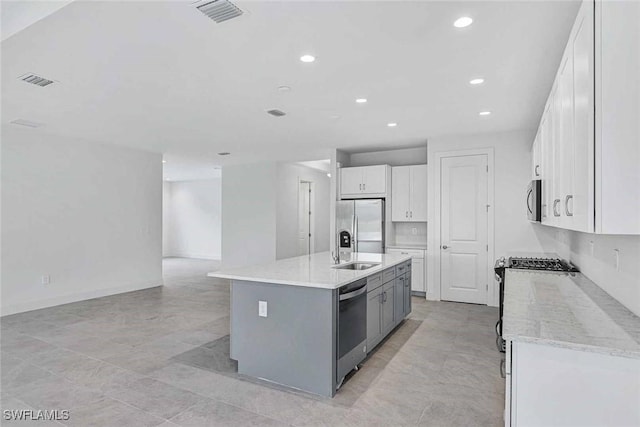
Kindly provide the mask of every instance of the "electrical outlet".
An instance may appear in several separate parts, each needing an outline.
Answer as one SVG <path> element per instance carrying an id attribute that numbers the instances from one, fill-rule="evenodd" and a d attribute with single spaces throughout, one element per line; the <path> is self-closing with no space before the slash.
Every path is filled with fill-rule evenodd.
<path id="1" fill-rule="evenodd" d="M 44 285 L 49 285 L 50 283 L 50 276 L 48 275 L 45 275 L 41 276 L 41 284 Z"/>
<path id="2" fill-rule="evenodd" d="M 417 235 L 417 228 L 413 227 L 415 228 L 412 228 L 412 233 L 413 235 Z"/>
<path id="3" fill-rule="evenodd" d="M 618 272 L 619 270 L 619 251 L 618 249 L 614 249 L 614 257 L 615 267 Z"/>
<path id="4" fill-rule="evenodd" d="M 267 302 L 265 301 L 259 301 L 258 308 L 258 313 L 259 317 L 267 317 Z"/>

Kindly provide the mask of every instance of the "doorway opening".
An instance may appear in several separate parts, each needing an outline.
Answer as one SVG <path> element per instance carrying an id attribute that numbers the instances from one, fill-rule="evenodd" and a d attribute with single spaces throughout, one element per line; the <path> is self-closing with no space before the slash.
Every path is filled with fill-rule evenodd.
<path id="1" fill-rule="evenodd" d="M 313 208 L 313 183 L 309 181 L 299 180 L 298 197 L 298 255 L 307 255 L 312 253 L 314 233 L 313 228 L 312 212 Z"/>

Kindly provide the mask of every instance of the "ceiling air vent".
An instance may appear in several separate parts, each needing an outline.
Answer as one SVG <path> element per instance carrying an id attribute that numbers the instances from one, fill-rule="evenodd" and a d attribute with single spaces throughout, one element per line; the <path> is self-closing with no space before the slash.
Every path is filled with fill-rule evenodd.
<path id="1" fill-rule="evenodd" d="M 196 8 L 211 19 L 218 23 L 220 23 L 237 17 L 243 14 L 243 11 L 232 3 L 226 0 L 216 0 L 204 3 Z"/>
<path id="2" fill-rule="evenodd" d="M 41 87 L 45 87 L 55 82 L 53 81 L 34 74 L 26 74 L 21 76 L 20 75 L 19 79 L 25 82 L 36 85 Z"/>
<path id="3" fill-rule="evenodd" d="M 281 117 L 286 115 L 286 113 L 280 110 L 276 109 L 271 109 L 273 110 L 268 110 L 267 113 L 275 117 Z"/>
<path id="4" fill-rule="evenodd" d="M 29 127 L 32 128 L 37 128 L 43 126 L 45 124 L 22 119 L 17 119 L 10 122 L 13 124 Z"/>

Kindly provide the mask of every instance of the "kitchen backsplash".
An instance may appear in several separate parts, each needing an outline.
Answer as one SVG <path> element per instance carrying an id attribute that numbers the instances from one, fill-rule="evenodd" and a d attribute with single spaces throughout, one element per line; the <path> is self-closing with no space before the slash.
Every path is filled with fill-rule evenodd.
<path id="1" fill-rule="evenodd" d="M 413 223 L 405 222 L 394 222 L 393 225 L 396 245 L 401 245 L 406 244 L 410 245 L 415 244 L 427 244 L 427 222 L 418 222 Z"/>
<path id="2" fill-rule="evenodd" d="M 560 257 L 568 259 L 579 268 L 581 272 L 617 300 L 636 314 L 640 316 L 640 236 L 614 235 L 600 235 L 583 233 L 564 230 L 556 230 L 555 236 L 556 244 L 556 251 Z"/>

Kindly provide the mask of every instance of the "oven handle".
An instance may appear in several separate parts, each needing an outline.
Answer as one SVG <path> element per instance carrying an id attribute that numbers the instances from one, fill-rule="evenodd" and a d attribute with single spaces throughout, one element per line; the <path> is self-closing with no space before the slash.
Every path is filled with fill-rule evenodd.
<path id="1" fill-rule="evenodd" d="M 353 291 L 348 293 L 342 294 L 339 297 L 339 301 L 343 301 L 351 299 L 361 295 L 367 291 L 367 286 L 366 284 L 363 286 Z"/>

